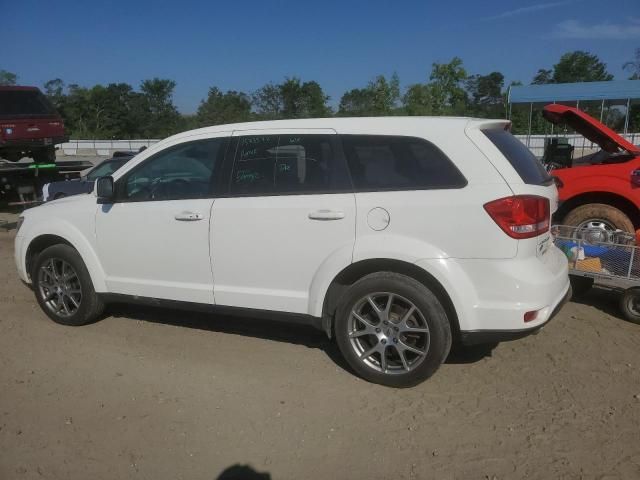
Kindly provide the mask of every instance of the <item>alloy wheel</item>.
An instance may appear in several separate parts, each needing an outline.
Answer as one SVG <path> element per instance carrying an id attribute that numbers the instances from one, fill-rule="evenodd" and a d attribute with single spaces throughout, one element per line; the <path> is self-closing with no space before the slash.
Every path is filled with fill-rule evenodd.
<path id="1" fill-rule="evenodd" d="M 430 343 L 430 334 L 427 322 L 423 314 L 413 302 L 399 295 L 389 292 L 380 292 L 367 295 L 355 303 L 348 320 L 348 335 L 350 344 L 357 357 L 370 368 L 386 374 L 404 374 L 416 368 L 426 359 Z"/>
<path id="2" fill-rule="evenodd" d="M 50 258 L 47 262 L 42 265 L 38 271 L 38 288 L 40 296 L 47 309 L 57 316 L 68 318 L 75 314 L 78 310 L 82 301 L 82 290 L 79 277 L 77 273 L 70 263 L 64 260 L 56 258 Z"/>

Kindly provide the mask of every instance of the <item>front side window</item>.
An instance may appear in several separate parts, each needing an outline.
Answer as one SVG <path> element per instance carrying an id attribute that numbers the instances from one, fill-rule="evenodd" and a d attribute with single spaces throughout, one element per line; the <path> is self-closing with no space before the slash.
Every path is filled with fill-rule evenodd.
<path id="1" fill-rule="evenodd" d="M 126 163 L 127 159 L 121 160 L 112 160 L 103 162 L 88 173 L 86 177 L 87 181 L 94 181 L 98 178 L 102 176 L 107 176 L 113 173 Z"/>
<path id="2" fill-rule="evenodd" d="M 332 171 L 333 151 L 330 135 L 302 135 L 288 134 L 281 135 L 245 136 L 239 137 L 237 145 L 231 180 L 230 191 L 233 194 L 258 195 L 306 193 L 327 191 L 332 185 Z"/>
<path id="3" fill-rule="evenodd" d="M 359 191 L 462 188 L 467 184 L 466 179 L 446 155 L 433 144 L 420 138 L 400 136 L 358 135 L 342 135 L 342 139 L 347 161 L 355 189 Z"/>
<path id="4" fill-rule="evenodd" d="M 212 194 L 212 184 L 214 169 L 218 161 L 218 157 L 223 155 L 223 146 L 225 139 L 217 138 L 186 143 L 171 147 L 157 154 L 132 171 L 124 180 L 123 201 L 142 201 L 199 198 L 206 198 Z"/>

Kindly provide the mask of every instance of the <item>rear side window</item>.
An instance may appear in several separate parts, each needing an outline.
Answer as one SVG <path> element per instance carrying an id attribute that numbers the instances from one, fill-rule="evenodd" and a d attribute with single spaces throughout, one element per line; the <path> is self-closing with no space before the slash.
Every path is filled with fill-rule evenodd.
<path id="1" fill-rule="evenodd" d="M 342 140 L 355 191 L 440 189 L 463 188 L 467 183 L 466 179 L 447 156 L 433 144 L 423 139 L 403 136 L 343 135 Z"/>
<path id="2" fill-rule="evenodd" d="M 516 138 L 507 130 L 496 128 L 481 130 L 485 134 L 507 159 L 525 183 L 532 185 L 548 185 L 553 181 L 541 163 L 525 145 Z"/>
<path id="3" fill-rule="evenodd" d="M 41 92 L 34 90 L 0 90 L 0 118 L 45 115 L 45 116 L 56 115 L 55 109 Z"/>
<path id="4" fill-rule="evenodd" d="M 244 136 L 238 138 L 230 187 L 231 194 L 250 195 L 267 195 L 312 193 L 325 192 L 336 189 L 334 174 L 334 152 L 330 135 L 303 135 L 287 134 L 281 135 Z"/>

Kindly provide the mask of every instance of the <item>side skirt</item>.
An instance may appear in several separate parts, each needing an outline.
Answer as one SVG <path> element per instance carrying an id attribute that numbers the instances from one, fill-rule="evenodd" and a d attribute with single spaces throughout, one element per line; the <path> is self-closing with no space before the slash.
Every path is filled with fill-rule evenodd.
<path id="1" fill-rule="evenodd" d="M 189 302 L 134 296 L 121 294 L 105 293 L 99 293 L 100 297 L 107 303 L 117 303 L 143 305 L 170 308 L 181 310 L 195 311 L 220 315 L 238 316 L 242 317 L 269 320 L 295 324 L 308 325 L 325 332 L 323 325 L 322 318 L 312 316 L 307 314 L 303 314 L 236 307 L 195 303 Z"/>

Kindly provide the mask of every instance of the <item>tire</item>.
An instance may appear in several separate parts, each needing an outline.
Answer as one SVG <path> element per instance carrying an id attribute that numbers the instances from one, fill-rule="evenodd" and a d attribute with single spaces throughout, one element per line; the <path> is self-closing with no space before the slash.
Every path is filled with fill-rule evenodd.
<path id="1" fill-rule="evenodd" d="M 592 287 L 595 279 L 578 275 L 570 275 L 570 279 L 572 290 L 573 295 L 577 297 L 586 294 Z"/>
<path id="2" fill-rule="evenodd" d="M 337 307 L 334 327 L 337 344 L 344 358 L 354 371 L 365 380 L 387 386 L 401 388 L 415 386 L 433 375 L 446 358 L 450 350 L 452 341 L 451 327 L 443 306 L 433 292 L 421 283 L 407 276 L 390 272 L 378 272 L 362 278 L 349 287 L 340 300 Z M 369 297 L 378 309 L 376 313 Z M 407 317 L 412 305 L 415 309 Z M 393 299 L 389 310 L 389 298 Z"/>
<path id="3" fill-rule="evenodd" d="M 31 274 L 34 292 L 39 305 L 46 314 L 56 323 L 72 326 L 79 326 L 94 322 L 100 315 L 104 308 L 104 304 L 95 291 L 88 271 L 78 252 L 69 245 L 59 244 L 44 249 L 36 258 Z"/>
<path id="4" fill-rule="evenodd" d="M 632 234 L 636 233 L 633 223 L 627 215 L 617 208 L 606 204 L 593 203 L 580 206 L 570 211 L 565 217 L 563 221 L 564 224 L 577 227 L 591 221 L 599 221 L 604 222 L 612 227 L 626 232 Z"/>
<path id="5" fill-rule="evenodd" d="M 620 299 L 620 308 L 625 318 L 632 323 L 640 324 L 640 288 L 630 288 L 624 292 Z"/>

